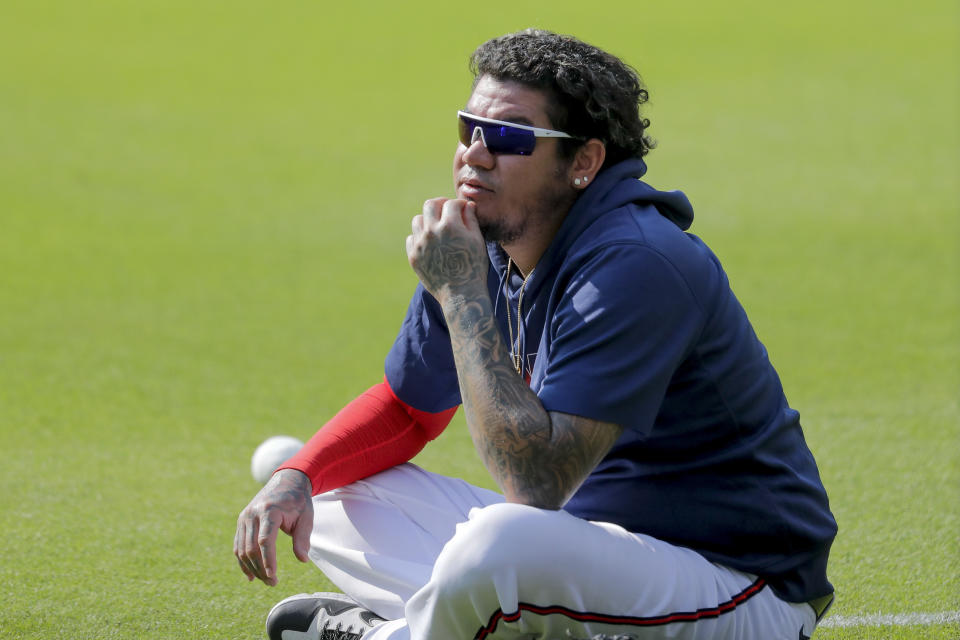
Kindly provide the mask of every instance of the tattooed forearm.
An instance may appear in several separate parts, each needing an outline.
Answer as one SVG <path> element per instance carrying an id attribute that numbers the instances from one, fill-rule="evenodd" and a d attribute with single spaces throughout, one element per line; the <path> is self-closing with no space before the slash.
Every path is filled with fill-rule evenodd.
<path id="1" fill-rule="evenodd" d="M 424 287 L 441 303 L 450 334 L 465 413 L 475 447 L 508 500 L 548 508 L 560 508 L 612 446 L 621 429 L 616 425 L 560 414 L 547 414 L 540 401 L 517 373 L 496 324 L 486 283 L 489 261 L 473 202 L 436 198 L 425 201 L 422 215 L 414 216 L 406 245 L 408 259 Z"/>
<path id="2" fill-rule="evenodd" d="M 526 480 L 526 492 L 547 504 L 552 504 L 559 508 L 566 503 L 584 480 L 609 451 L 621 433 L 621 428 L 615 424 L 602 422 L 559 412 L 550 412 L 551 438 L 549 449 L 538 449 L 525 459 L 525 466 L 519 469 L 516 475 Z"/>
<path id="3" fill-rule="evenodd" d="M 547 413 L 537 397 L 516 372 L 495 322 L 486 288 L 475 288 L 472 292 L 451 296 L 443 307 L 449 327 L 465 413 L 473 441 L 485 464 L 509 501 L 554 509 L 560 509 L 612 446 L 621 431 L 619 426 L 560 413 Z"/>

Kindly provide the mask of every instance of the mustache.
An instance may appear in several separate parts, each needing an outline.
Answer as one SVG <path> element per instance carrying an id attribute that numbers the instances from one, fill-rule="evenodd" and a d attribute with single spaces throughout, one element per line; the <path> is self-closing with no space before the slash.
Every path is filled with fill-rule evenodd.
<path id="1" fill-rule="evenodd" d="M 462 171 L 457 175 L 456 182 L 457 186 L 467 183 L 471 183 L 490 190 L 495 190 L 496 186 L 489 175 L 471 168 L 470 170 Z"/>

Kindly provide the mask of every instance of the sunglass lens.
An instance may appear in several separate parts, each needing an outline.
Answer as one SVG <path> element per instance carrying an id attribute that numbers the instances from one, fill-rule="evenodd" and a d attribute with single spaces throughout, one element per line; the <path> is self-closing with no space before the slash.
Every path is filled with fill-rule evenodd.
<path id="1" fill-rule="evenodd" d="M 469 147 L 473 142 L 474 131 L 477 126 L 481 128 L 485 145 L 491 153 L 529 155 L 534 149 L 536 139 L 532 131 L 504 125 L 498 125 L 480 122 L 464 116 L 460 116 L 458 121 L 460 142 Z"/>
<path id="2" fill-rule="evenodd" d="M 528 155 L 533 151 L 536 140 L 532 131 L 501 125 L 486 127 L 484 131 L 488 146 L 492 152 L 497 153 Z M 493 136 L 489 136 L 489 131 L 494 132 Z M 495 144 L 491 142 L 491 138 L 496 140 Z"/>
<path id="3" fill-rule="evenodd" d="M 472 136 L 475 124 L 471 121 L 469 122 L 465 117 L 461 116 L 458 119 L 458 127 L 459 139 L 462 144 L 469 147 L 472 142 Z"/>

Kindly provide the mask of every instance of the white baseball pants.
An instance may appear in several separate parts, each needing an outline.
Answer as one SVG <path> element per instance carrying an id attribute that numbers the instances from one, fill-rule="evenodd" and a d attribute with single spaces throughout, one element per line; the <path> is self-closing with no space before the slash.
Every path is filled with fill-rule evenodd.
<path id="1" fill-rule="evenodd" d="M 815 614 L 809 605 L 783 602 L 757 578 L 710 562 L 696 552 L 628 531 L 614 524 L 585 521 L 566 513 L 507 503 L 499 494 L 405 464 L 314 498 L 315 515 L 310 557 L 333 583 L 363 606 L 390 620 L 364 635 L 364 640 L 554 640 L 587 639 L 596 634 L 631 634 L 642 640 L 657 638 L 755 640 L 801 640 L 814 634 Z"/>

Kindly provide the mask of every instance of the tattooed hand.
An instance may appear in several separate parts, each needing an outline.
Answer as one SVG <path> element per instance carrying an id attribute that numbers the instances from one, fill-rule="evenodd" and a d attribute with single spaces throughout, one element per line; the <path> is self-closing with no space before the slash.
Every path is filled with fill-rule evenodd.
<path id="1" fill-rule="evenodd" d="M 313 521 L 312 488 L 309 478 L 298 470 L 285 469 L 275 473 L 239 516 L 234 543 L 234 553 L 241 569 L 250 581 L 259 579 L 269 586 L 276 586 L 276 541 L 279 530 L 292 536 L 294 555 L 303 562 L 307 562 Z"/>
<path id="2" fill-rule="evenodd" d="M 406 248 L 408 259 L 424 287 L 441 303 L 449 294 L 468 286 L 485 287 L 488 262 L 485 244 L 476 218 L 476 204 L 465 200 L 437 198 L 425 201 L 422 214 L 415 217 L 412 222 L 412 234 L 406 238 Z"/>

